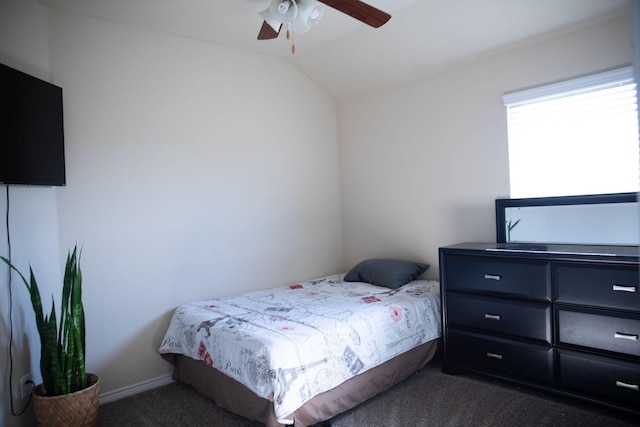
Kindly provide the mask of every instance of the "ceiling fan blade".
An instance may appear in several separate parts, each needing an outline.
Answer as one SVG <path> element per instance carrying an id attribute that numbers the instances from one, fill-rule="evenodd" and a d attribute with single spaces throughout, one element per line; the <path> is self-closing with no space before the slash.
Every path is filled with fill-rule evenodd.
<path id="1" fill-rule="evenodd" d="M 278 31 L 274 30 L 266 21 L 263 21 L 263 23 L 260 29 L 257 39 L 259 40 L 263 40 L 274 39 L 278 37 L 280 29 L 281 29 L 282 25 L 278 28 Z"/>
<path id="2" fill-rule="evenodd" d="M 365 3 L 358 0 L 318 0 L 319 2 L 337 10 L 373 27 L 377 28 L 385 24 L 391 17 L 389 14 Z"/>

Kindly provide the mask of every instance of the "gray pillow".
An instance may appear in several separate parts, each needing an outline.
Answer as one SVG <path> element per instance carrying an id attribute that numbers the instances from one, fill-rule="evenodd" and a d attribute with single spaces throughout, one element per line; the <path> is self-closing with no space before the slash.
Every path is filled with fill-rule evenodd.
<path id="1" fill-rule="evenodd" d="M 415 279 L 427 270 L 429 265 L 421 263 L 407 261 L 394 259 L 368 259 L 359 263 L 354 267 L 345 275 L 344 280 L 352 282 L 363 282 L 394 289 L 398 288 Z"/>

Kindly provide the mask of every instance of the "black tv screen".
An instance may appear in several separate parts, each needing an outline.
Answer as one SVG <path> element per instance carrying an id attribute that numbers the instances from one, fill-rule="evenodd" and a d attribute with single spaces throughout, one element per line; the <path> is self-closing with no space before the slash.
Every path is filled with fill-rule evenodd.
<path id="1" fill-rule="evenodd" d="M 0 63 L 0 183 L 7 184 L 57 186 L 66 185 L 65 169 L 62 88 L 4 65 Z"/>

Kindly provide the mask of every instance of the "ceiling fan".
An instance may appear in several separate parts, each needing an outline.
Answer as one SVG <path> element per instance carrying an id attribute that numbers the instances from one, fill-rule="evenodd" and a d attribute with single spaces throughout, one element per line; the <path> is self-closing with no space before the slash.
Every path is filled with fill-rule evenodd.
<path id="1" fill-rule="evenodd" d="M 258 40 L 265 40 L 277 38 L 283 25 L 287 25 L 287 39 L 291 32 L 303 33 L 307 31 L 319 21 L 323 15 L 325 5 L 337 10 L 375 28 L 379 27 L 386 23 L 392 16 L 359 0 L 271 0 L 268 8 L 259 13 L 265 19 L 258 34 Z M 295 53 L 295 45 L 292 45 L 292 52 Z"/>

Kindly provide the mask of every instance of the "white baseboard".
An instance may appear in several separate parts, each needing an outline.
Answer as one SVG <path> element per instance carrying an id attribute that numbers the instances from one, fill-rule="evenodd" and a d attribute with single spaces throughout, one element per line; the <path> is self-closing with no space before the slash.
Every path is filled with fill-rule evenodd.
<path id="1" fill-rule="evenodd" d="M 135 384 L 105 393 L 100 395 L 99 401 L 100 405 L 112 402 L 124 398 L 132 396 L 139 393 L 172 383 L 173 381 L 171 374 L 168 374 Z"/>

